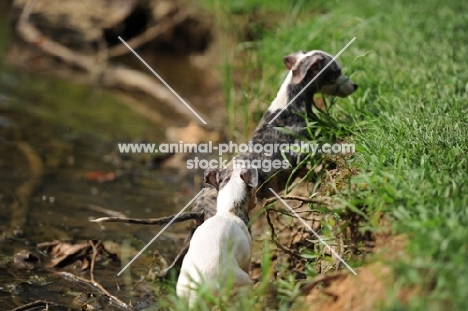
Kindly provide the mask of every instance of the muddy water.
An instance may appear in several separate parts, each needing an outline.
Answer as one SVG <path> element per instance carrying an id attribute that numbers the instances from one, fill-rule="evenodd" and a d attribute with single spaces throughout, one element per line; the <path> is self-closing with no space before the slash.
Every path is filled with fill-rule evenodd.
<path id="1" fill-rule="evenodd" d="M 60 79 L 22 71 L 0 61 L 0 233 L 15 233 L 0 241 L 0 310 L 7 310 L 37 299 L 50 300 L 60 305 L 56 308 L 66 310 L 73 300 L 82 293 L 93 292 L 92 288 L 54 275 L 53 270 L 33 269 L 21 269 L 14 264 L 12 256 L 23 250 L 34 253 L 36 244 L 56 240 L 73 242 L 81 240 L 99 239 L 105 241 L 123 260 L 122 265 L 114 264 L 96 267 L 96 279 L 114 295 L 141 308 L 149 306 L 154 301 L 153 292 L 135 296 L 130 287 L 151 262 L 151 252 L 157 250 L 166 260 L 171 260 L 179 248 L 186 233 L 188 224 L 173 225 L 132 266 L 125 278 L 116 276 L 131 255 L 143 247 L 162 228 L 157 226 L 127 225 L 118 223 L 94 224 L 89 219 L 107 216 L 102 210 L 117 212 L 136 218 L 154 218 L 177 213 L 199 190 L 200 186 L 196 181 L 185 178 L 180 172 L 167 170 L 148 170 L 146 166 L 149 155 L 122 157 L 116 152 L 116 143 L 145 140 L 155 142 L 164 141 L 164 130 L 122 105 L 112 91 L 79 85 Z M 212 89 L 202 87 L 201 72 L 194 70 L 195 76 L 186 75 L 180 80 L 181 73 L 192 72 L 187 63 L 166 56 L 160 69 L 174 87 L 178 85 L 184 97 L 193 99 L 196 105 L 202 106 L 204 102 L 199 90 L 211 93 Z M 34 170 L 28 156 L 20 149 L 19 144 L 27 145 L 40 161 L 43 168 L 38 185 L 27 199 L 28 207 L 24 216 L 12 210 L 18 200 L 19 189 L 30 181 Z M 11 39 L 6 35 L 0 35 L 1 60 Z M 0 33 L 6 34 L 9 28 L 4 16 L 0 16 Z M 113 174 L 110 182 L 99 182 L 96 177 Z M 126 255 L 121 254 L 121 245 L 125 245 Z M 89 277 L 86 271 L 79 276 Z M 207 105 L 206 111 L 213 109 Z M 13 224 L 21 224 L 19 229 Z"/>
<path id="2" fill-rule="evenodd" d="M 221 69 L 211 63 L 212 53 L 208 56 L 192 56 L 194 57 L 180 55 L 176 56 L 165 54 L 157 54 L 149 50 L 142 50 L 139 55 L 152 66 L 152 68 L 165 79 L 190 106 L 205 119 L 208 128 L 223 128 L 225 117 L 224 101 L 222 97 L 222 90 L 220 84 Z M 127 55 L 118 59 L 121 62 L 146 73 L 151 74 L 147 68 L 133 55 Z M 165 105 L 159 105 L 158 111 L 166 111 Z M 172 120 L 167 125 L 173 124 L 177 120 Z M 198 119 L 194 117 L 194 122 L 199 123 Z M 200 61 L 196 61 L 197 57 Z"/>

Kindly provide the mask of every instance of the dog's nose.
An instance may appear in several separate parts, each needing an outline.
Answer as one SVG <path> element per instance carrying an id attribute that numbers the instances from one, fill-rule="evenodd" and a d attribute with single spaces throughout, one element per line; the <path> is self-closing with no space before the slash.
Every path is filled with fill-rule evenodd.
<path id="1" fill-rule="evenodd" d="M 354 91 L 358 89 L 358 85 L 354 83 L 353 84 Z"/>

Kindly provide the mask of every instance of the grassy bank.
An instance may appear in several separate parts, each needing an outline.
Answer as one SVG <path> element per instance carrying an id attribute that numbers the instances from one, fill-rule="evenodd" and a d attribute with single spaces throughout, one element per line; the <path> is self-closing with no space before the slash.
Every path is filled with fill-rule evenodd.
<path id="1" fill-rule="evenodd" d="M 423 3 L 410 3 L 403 1 L 315 1 L 311 4 L 304 1 L 275 3 L 270 7 L 252 0 L 236 5 L 207 1 L 207 7 L 216 9 L 219 16 L 236 16 L 238 11 L 253 12 L 266 21 L 258 23 L 256 42 L 231 43 L 234 47 L 226 58 L 225 93 L 231 129 L 238 132 L 232 136 L 243 137 L 237 125 L 242 124 L 251 133 L 256 122 L 273 98 L 281 81 L 282 56 L 298 50 L 322 49 L 335 54 L 354 37 L 358 38 L 339 58 L 345 72 L 360 85 L 360 90 L 349 99 L 339 100 L 332 113 L 336 116 L 346 116 L 346 138 L 357 145 L 357 152 L 351 161 L 357 173 L 349 183 L 362 185 L 358 191 L 344 190 L 338 193 L 349 205 L 365 212 L 369 228 L 374 231 L 381 229 L 371 216 L 383 212 L 390 221 L 393 234 L 404 234 L 408 239 L 405 260 L 389 263 L 394 268 L 395 284 L 388 287 L 388 310 L 466 310 L 468 306 L 468 185 L 468 135 L 467 74 L 463 64 L 468 47 L 466 37 L 468 14 L 463 3 L 430 0 Z M 403 303 L 398 294 L 405 288 L 413 288 L 413 298 Z M 218 26 L 239 36 L 240 30 L 229 28 L 229 22 L 218 18 Z M 246 67 L 245 71 L 234 72 L 235 65 Z"/>

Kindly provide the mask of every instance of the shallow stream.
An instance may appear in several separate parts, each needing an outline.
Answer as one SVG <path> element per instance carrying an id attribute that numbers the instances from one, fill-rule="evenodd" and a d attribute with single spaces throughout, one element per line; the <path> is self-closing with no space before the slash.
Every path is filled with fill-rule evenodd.
<path id="1" fill-rule="evenodd" d="M 55 309 L 65 310 L 84 292 L 94 292 L 90 287 L 52 274 L 54 270 L 23 269 L 14 263 L 19 252 L 36 253 L 36 244 L 58 240 L 72 243 L 89 240 L 103 240 L 108 249 L 123 258 L 122 263 L 95 267 L 96 279 L 113 294 L 141 309 L 150 305 L 154 291 L 136 294 L 130 287 L 138 276 L 144 274 L 151 261 L 151 254 L 155 249 L 169 262 L 179 249 L 188 230 L 188 223 L 173 225 L 153 243 L 146 253 L 132 265 L 128 272 L 118 278 L 117 273 L 131 257 L 157 234 L 162 227 L 116 223 L 95 224 L 88 221 L 94 218 L 108 216 L 104 211 L 119 213 L 135 218 L 155 218 L 177 213 L 200 189 L 199 178 L 190 178 L 176 170 L 165 169 L 149 170 L 147 164 L 151 156 L 147 155 L 125 157 L 118 154 L 117 143 L 142 141 L 163 142 L 166 125 L 183 125 L 186 121 L 175 119 L 162 103 L 148 103 L 162 106 L 159 112 L 165 120 L 158 125 L 146 119 L 123 104 L 118 92 L 80 84 L 41 73 L 31 73 L 10 65 L 5 61 L 10 41 L 15 39 L 6 16 L 0 15 L 0 184 L 0 233 L 5 234 L 0 242 L 0 310 L 9 310 L 36 299 L 52 301 L 59 304 Z M 204 73 L 188 64 L 187 60 L 180 57 L 147 55 L 147 61 L 156 67 L 173 87 L 198 106 L 204 105 L 203 97 L 213 90 L 199 79 Z M 14 207 L 21 201 L 22 188 L 30 182 L 35 170 L 33 157 L 40 160 L 38 184 L 27 199 L 25 214 Z M 120 60 L 139 70 L 142 66 L 129 56 Z M 83 271 L 80 276 L 88 278 L 88 271 Z M 205 112 L 213 109 L 207 106 Z M 10 231 L 13 235 L 5 236 Z"/>

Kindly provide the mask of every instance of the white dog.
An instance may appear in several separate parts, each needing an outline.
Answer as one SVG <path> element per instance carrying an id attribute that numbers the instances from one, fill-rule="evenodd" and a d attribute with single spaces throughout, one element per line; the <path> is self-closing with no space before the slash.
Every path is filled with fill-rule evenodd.
<path id="1" fill-rule="evenodd" d="M 179 297 L 188 301 L 190 307 L 192 308 L 198 296 L 196 289 L 200 284 L 206 285 L 212 293 L 216 294 L 223 285 L 232 284 L 235 288 L 243 286 L 251 286 L 252 282 L 248 274 L 252 247 L 252 239 L 247 225 L 249 220 L 248 212 L 256 203 L 255 191 L 258 181 L 257 169 L 253 168 L 234 168 L 232 174 L 224 174 L 215 169 L 210 169 L 205 172 L 205 181 L 220 189 L 217 201 L 217 212 L 215 216 L 207 220 L 197 228 L 191 240 L 188 252 L 184 258 L 176 290 Z"/>

